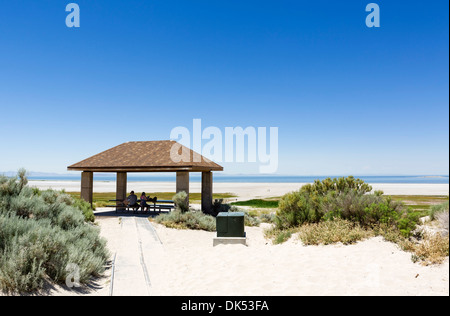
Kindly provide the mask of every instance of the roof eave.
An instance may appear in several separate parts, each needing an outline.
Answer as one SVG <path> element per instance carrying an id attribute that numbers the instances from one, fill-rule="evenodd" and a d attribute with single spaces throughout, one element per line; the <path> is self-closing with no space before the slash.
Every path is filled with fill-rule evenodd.
<path id="1" fill-rule="evenodd" d="M 70 171 L 75 171 L 98 172 L 174 172 L 181 171 L 196 172 L 219 171 L 223 171 L 223 167 L 220 166 L 216 167 L 209 167 L 187 166 L 182 167 L 178 166 L 176 167 L 68 167 L 67 170 Z"/>

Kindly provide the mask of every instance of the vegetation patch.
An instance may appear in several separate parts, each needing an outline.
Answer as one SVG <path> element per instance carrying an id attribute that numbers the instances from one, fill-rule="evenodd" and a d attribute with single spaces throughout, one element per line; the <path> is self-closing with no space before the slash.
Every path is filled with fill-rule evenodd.
<path id="1" fill-rule="evenodd" d="M 266 236 L 272 240 L 274 244 L 283 242 L 289 239 L 294 233 L 298 234 L 300 240 L 306 245 L 330 244 L 335 243 L 351 244 L 369 237 L 382 235 L 387 241 L 395 242 L 406 251 L 412 252 L 413 261 L 419 261 L 425 264 L 440 263 L 448 254 L 448 196 L 386 196 L 380 191 L 372 192 L 372 187 L 361 180 L 350 176 L 346 178 L 327 179 L 303 186 L 300 190 L 289 193 L 280 198 L 279 207 L 273 219 L 274 226 L 265 232 Z M 424 234 L 417 230 L 420 218 L 427 215 L 438 220 L 441 227 L 442 234 Z"/>
<path id="2" fill-rule="evenodd" d="M 412 258 L 414 262 L 418 261 L 425 265 L 435 264 L 439 264 L 443 262 L 445 258 L 449 256 L 449 238 L 445 236 L 438 234 L 426 234 L 420 243 L 415 243 L 411 246 L 411 250 L 409 250 L 413 252 Z"/>
<path id="3" fill-rule="evenodd" d="M 116 199 L 116 192 L 93 192 L 93 204 L 94 208 L 105 207 L 108 205 L 114 204 L 115 203 L 110 201 Z M 154 197 L 156 196 L 159 200 L 171 200 L 175 194 L 175 192 L 154 192 L 152 193 L 148 193 L 149 196 Z M 189 193 L 189 203 L 199 203 L 201 200 L 201 193 Z M 228 193 L 218 193 L 213 195 L 213 198 L 218 199 L 229 199 L 235 197 L 235 195 Z M 67 192 L 67 194 L 76 199 L 80 199 L 80 192 Z"/>
<path id="4" fill-rule="evenodd" d="M 449 197 L 447 196 L 440 196 L 412 195 L 392 195 L 391 198 L 402 203 L 407 206 L 410 212 L 415 212 L 421 217 L 427 216 L 433 213 L 433 208 L 436 205 L 440 205 L 443 203 L 448 205 Z"/>
<path id="5" fill-rule="evenodd" d="M 216 222 L 214 217 L 210 215 L 205 214 L 200 211 L 195 211 L 181 212 L 179 209 L 174 211 L 166 214 L 162 214 L 154 218 L 154 221 L 163 225 L 169 228 L 184 229 L 202 230 L 209 231 L 216 231 Z"/>
<path id="6" fill-rule="evenodd" d="M 279 200 L 271 200 L 257 199 L 252 199 L 252 200 L 233 202 L 229 203 L 232 205 L 241 206 L 246 206 L 256 208 L 278 208 L 279 204 Z"/>
<path id="7" fill-rule="evenodd" d="M 98 228 L 93 225 L 92 210 L 88 209 L 85 203 L 75 200 L 65 193 L 51 190 L 43 191 L 28 187 L 25 171 L 21 170 L 15 178 L 0 177 L 0 290 L 4 292 L 29 292 L 42 289 L 45 279 L 62 284 L 72 271 L 66 267 L 75 265 L 79 272 L 79 282 L 86 285 L 92 277 L 100 276 L 110 255 L 106 247 L 106 241 L 100 237 Z"/>
<path id="8" fill-rule="evenodd" d="M 311 224 L 306 224 L 300 227 L 298 236 L 304 245 L 318 245 L 322 244 L 325 245 L 337 243 L 341 243 L 345 245 L 356 243 L 356 242 L 373 236 L 373 232 L 362 228 L 359 223 L 355 223 L 348 220 L 336 219 L 337 220 L 327 221 Z"/>
<path id="9" fill-rule="evenodd" d="M 176 205 L 175 211 L 165 214 L 161 214 L 153 219 L 157 222 L 169 228 L 202 230 L 209 231 L 216 231 L 216 217 L 219 212 L 244 212 L 244 224 L 247 226 L 258 226 L 261 222 L 255 213 L 240 209 L 235 206 L 232 206 L 228 204 L 224 204 L 222 199 L 215 199 L 211 212 L 207 214 L 189 207 L 186 203 L 186 192 L 179 192 L 172 197 L 172 198 Z"/>

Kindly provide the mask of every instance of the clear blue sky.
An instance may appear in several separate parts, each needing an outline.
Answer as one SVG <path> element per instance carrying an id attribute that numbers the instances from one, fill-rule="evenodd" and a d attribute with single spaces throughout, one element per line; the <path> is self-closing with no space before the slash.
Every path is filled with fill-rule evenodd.
<path id="1" fill-rule="evenodd" d="M 348 175 L 449 174 L 449 1 L 377 1 L 381 10 L 381 28 L 367 28 L 365 24 L 367 0 L 334 1 L 196 0 L 126 0 L 16 0 L 0 2 L 0 171 L 9 171 L 24 167 L 30 171 L 65 172 L 68 165 L 126 141 L 169 139 L 171 129 L 178 126 L 192 127 L 192 119 L 201 118 L 204 127 L 215 126 L 223 130 L 227 126 L 279 127 L 279 173 L 298 175 Z M 67 28 L 65 6 L 71 2 L 77 3 L 81 10 L 81 28 Z M 226 164 L 225 172 L 255 172 L 254 164 Z"/>

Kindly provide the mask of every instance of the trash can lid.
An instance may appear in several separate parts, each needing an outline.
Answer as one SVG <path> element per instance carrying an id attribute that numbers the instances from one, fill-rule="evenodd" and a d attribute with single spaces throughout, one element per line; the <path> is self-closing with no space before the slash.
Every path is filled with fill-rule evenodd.
<path id="1" fill-rule="evenodd" d="M 243 217 L 245 214 L 242 212 L 221 212 L 216 216 L 219 217 Z"/>

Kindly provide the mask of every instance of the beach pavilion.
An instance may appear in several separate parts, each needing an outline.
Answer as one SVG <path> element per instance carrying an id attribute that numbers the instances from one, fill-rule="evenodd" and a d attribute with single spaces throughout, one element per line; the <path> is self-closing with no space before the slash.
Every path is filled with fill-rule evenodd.
<path id="1" fill-rule="evenodd" d="M 122 144 L 100 153 L 68 167 L 68 171 L 81 171 L 81 198 L 92 204 L 93 200 L 93 176 L 94 172 L 117 173 L 116 184 L 116 200 L 125 200 L 127 196 L 127 173 L 176 172 L 176 193 L 184 191 L 189 195 L 189 174 L 192 172 L 201 172 L 201 203 L 202 211 L 206 212 L 210 211 L 212 206 L 213 182 L 213 171 L 223 171 L 223 167 L 209 160 L 190 149 L 174 141 L 166 140 L 168 141 L 145 141 L 129 142 Z"/>

